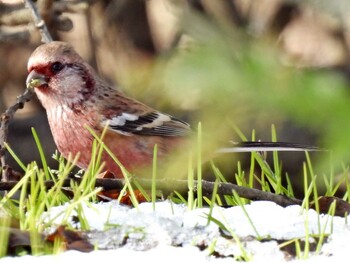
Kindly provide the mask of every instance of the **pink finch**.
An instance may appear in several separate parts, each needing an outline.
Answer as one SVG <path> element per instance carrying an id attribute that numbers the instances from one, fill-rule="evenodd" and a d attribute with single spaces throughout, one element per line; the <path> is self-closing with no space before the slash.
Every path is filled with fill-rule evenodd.
<path id="1" fill-rule="evenodd" d="M 161 113 L 142 103 L 126 96 L 119 90 L 112 87 L 100 78 L 93 68 L 86 63 L 76 52 L 71 45 L 63 42 L 54 41 L 40 46 L 33 52 L 28 62 L 28 75 L 26 83 L 28 88 L 34 88 L 37 96 L 46 110 L 50 127 L 57 147 L 65 158 L 71 153 L 74 157 L 79 152 L 80 156 L 77 165 L 82 168 L 86 169 L 90 163 L 93 138 L 92 134 L 85 127 L 90 127 L 99 135 L 107 124 L 108 129 L 103 141 L 126 168 L 131 171 L 150 164 L 153 158 L 154 144 L 158 145 L 158 155 L 161 157 L 172 151 L 190 132 L 190 128 L 188 124 L 169 115 Z M 121 177 L 122 175 L 119 167 L 108 154 L 104 152 L 102 160 L 106 163 L 104 168 L 112 173 L 117 177 Z"/>

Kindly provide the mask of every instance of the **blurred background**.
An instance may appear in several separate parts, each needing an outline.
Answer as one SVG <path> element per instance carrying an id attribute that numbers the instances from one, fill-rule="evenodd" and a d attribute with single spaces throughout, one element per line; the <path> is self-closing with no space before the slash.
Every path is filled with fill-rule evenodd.
<path id="1" fill-rule="evenodd" d="M 47 24 L 54 39 L 68 42 L 109 82 L 119 86 L 128 94 L 155 108 L 190 122 L 195 129 L 201 121 L 205 140 L 212 145 L 227 145 L 230 140 L 237 141 L 241 140 L 233 127 L 238 127 L 250 140 L 254 129 L 256 140 L 271 141 L 271 126 L 275 124 L 278 140 L 318 146 L 330 151 L 310 154 L 319 175 L 326 175 L 332 172 L 340 174 L 346 172 L 350 157 L 350 96 L 349 92 L 350 68 L 349 52 L 350 48 L 350 2 L 346 0 L 259 0 L 89 0 L 37 0 L 38 9 Z M 0 0 L 0 112 L 4 112 L 25 89 L 26 63 L 31 53 L 41 42 L 40 36 L 32 21 L 30 12 L 20 0 Z M 51 158 L 55 148 L 44 110 L 35 98 L 17 112 L 9 127 L 9 144 L 25 164 L 40 158 L 30 128 L 35 128 L 43 144 L 50 166 L 54 168 L 58 164 Z M 290 175 L 295 185 L 301 185 L 302 165 L 305 160 L 305 153 L 280 153 L 283 170 Z M 222 162 L 223 169 L 233 173 L 238 160 L 231 156 L 230 162 Z M 236 156 L 244 163 L 249 163 L 249 155 Z M 16 169 L 20 169 L 9 156 L 6 161 Z"/>

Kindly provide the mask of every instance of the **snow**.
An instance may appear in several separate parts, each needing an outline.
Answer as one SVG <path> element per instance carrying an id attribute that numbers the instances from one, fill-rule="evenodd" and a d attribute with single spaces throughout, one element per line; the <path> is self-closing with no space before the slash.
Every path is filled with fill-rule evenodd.
<path id="1" fill-rule="evenodd" d="M 141 203 L 138 208 L 131 208 L 113 201 L 107 203 L 83 204 L 84 213 L 91 229 L 88 233 L 89 241 L 97 247 L 96 251 L 86 253 L 74 251 L 69 251 L 55 255 L 39 256 L 7 257 L 0 259 L 0 262 L 29 263 L 34 262 L 39 263 L 53 260 L 57 262 L 68 262 L 89 260 L 94 261 L 108 260 L 113 259 L 118 260 L 126 258 L 132 262 L 140 260 L 154 262 L 179 262 L 193 259 L 197 262 L 233 262 L 233 255 L 239 259 L 243 252 L 251 262 L 337 262 L 347 256 L 347 252 L 350 248 L 350 228 L 346 218 L 323 215 L 319 215 L 313 210 L 307 211 L 296 205 L 283 208 L 272 202 L 264 201 L 257 201 L 243 207 L 239 206 L 228 208 L 214 207 L 211 217 L 225 225 L 225 229 L 220 230 L 217 224 L 212 221 L 208 222 L 209 208 L 188 209 L 185 205 L 180 205 L 167 201 L 157 202 L 154 211 L 152 203 Z M 304 238 L 308 235 L 323 233 L 330 234 L 318 254 L 309 251 L 308 258 L 301 260 L 291 256 L 280 249 L 279 244 L 295 238 Z M 70 209 L 70 203 L 62 206 L 54 207 L 43 215 L 43 219 L 52 224 L 60 225 L 64 216 L 64 212 Z M 79 228 L 79 223 L 73 223 L 74 209 L 69 220 Z M 313 238 L 309 237 L 310 242 L 317 242 Z M 239 238 L 239 243 L 235 238 Z"/>

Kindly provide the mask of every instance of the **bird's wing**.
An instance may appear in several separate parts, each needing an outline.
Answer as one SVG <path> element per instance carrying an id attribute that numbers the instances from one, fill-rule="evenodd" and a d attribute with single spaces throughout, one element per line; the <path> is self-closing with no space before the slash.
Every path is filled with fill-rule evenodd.
<path id="1" fill-rule="evenodd" d="M 185 122 L 175 118 L 169 115 L 155 111 L 151 111 L 140 114 L 121 112 L 115 115 L 108 118 L 103 119 L 101 124 L 104 126 L 108 125 L 111 130 L 118 133 L 125 135 L 134 135 L 132 134 L 151 136 L 184 136 L 188 135 L 191 131 L 189 124 Z"/>

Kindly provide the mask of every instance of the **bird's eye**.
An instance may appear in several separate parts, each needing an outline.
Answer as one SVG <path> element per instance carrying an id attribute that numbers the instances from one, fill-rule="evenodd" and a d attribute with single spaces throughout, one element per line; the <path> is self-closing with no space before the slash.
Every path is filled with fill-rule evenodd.
<path id="1" fill-rule="evenodd" d="M 58 62 L 54 62 L 51 66 L 51 68 L 52 72 L 57 73 L 63 69 L 64 67 L 64 65 L 62 63 Z"/>

